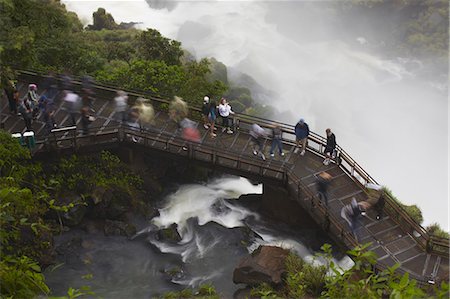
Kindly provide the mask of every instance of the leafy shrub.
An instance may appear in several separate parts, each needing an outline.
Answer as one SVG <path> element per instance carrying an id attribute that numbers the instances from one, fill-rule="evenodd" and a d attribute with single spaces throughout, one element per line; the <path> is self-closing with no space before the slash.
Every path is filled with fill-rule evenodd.
<path id="1" fill-rule="evenodd" d="M 41 269 L 37 263 L 31 259 L 25 256 L 14 258 L 10 256 L 3 256 L 0 262 L 0 294 L 6 298 L 23 299 L 32 298 L 39 294 L 45 293 L 45 294 L 49 293 L 49 289 L 45 283 L 44 278 L 41 272 Z"/>

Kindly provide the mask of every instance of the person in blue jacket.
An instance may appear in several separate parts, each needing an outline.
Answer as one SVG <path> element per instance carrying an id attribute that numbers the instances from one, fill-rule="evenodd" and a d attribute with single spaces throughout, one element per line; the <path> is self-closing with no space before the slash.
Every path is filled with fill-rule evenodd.
<path id="1" fill-rule="evenodd" d="M 295 131 L 297 147 L 294 151 L 294 153 L 298 153 L 301 145 L 302 150 L 300 154 L 302 157 L 305 153 L 307 141 L 309 133 L 309 127 L 307 123 L 305 122 L 303 118 L 301 118 L 295 127 Z"/>

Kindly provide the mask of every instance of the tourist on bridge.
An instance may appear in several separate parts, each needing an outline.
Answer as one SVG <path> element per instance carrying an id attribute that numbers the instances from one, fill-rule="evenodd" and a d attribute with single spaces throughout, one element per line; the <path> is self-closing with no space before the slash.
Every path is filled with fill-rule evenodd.
<path id="1" fill-rule="evenodd" d="M 35 84 L 29 84 L 28 89 L 27 95 L 26 96 L 31 107 L 32 111 L 32 118 L 35 119 L 36 119 L 39 113 L 39 105 L 37 91 L 37 85 Z"/>
<path id="2" fill-rule="evenodd" d="M 57 80 L 56 81 L 55 75 L 53 71 L 50 71 L 43 81 L 42 83 L 43 93 L 46 97 L 54 101 L 58 91 L 58 87 Z"/>
<path id="3" fill-rule="evenodd" d="M 81 109 L 81 99 L 78 94 L 72 91 L 68 90 L 66 90 L 66 94 L 64 100 L 67 107 L 67 109 L 70 115 L 71 121 L 71 125 L 75 126 L 76 124 L 76 117 L 79 112 Z"/>
<path id="4" fill-rule="evenodd" d="M 328 188 L 332 178 L 332 176 L 326 172 L 321 172 L 317 177 L 317 189 L 319 197 L 320 200 L 325 202 L 325 203 L 328 208 Z"/>
<path id="5" fill-rule="evenodd" d="M 264 160 L 266 159 L 264 154 L 263 151 L 263 146 L 264 138 L 266 135 L 266 131 L 257 124 L 253 124 L 250 131 L 250 134 L 253 145 L 253 154 L 255 155 L 259 155 L 263 161 Z"/>
<path id="6" fill-rule="evenodd" d="M 208 96 L 205 96 L 203 100 L 203 102 L 201 110 L 203 121 L 204 124 L 203 125 L 206 130 L 208 130 L 210 126 L 210 122 L 209 121 L 208 116 L 210 112 L 210 105 L 209 100 L 210 100 Z"/>
<path id="7" fill-rule="evenodd" d="M 67 70 L 61 77 L 62 85 L 62 89 L 65 95 L 66 94 L 68 93 L 68 92 L 73 90 L 73 85 L 72 78 L 69 72 Z"/>
<path id="8" fill-rule="evenodd" d="M 4 91 L 8 100 L 10 113 L 14 115 L 17 115 L 18 111 L 17 109 L 18 101 L 18 96 L 17 98 L 18 92 L 14 85 L 11 81 L 8 81 L 5 86 L 4 89 Z"/>
<path id="9" fill-rule="evenodd" d="M 41 95 L 42 101 L 42 109 L 43 119 L 45 124 L 44 129 L 45 134 L 48 135 L 50 134 L 52 129 L 56 128 L 56 121 L 54 117 L 55 111 L 55 106 L 53 102 L 53 101 L 48 100 L 44 95 L 42 97 Z"/>
<path id="10" fill-rule="evenodd" d="M 128 97 L 127 93 L 121 90 L 119 90 L 118 92 L 117 90 L 117 95 L 114 99 L 115 103 L 115 111 L 117 116 L 116 116 L 120 122 L 124 122 L 127 121 L 128 101 Z"/>
<path id="11" fill-rule="evenodd" d="M 333 158 L 335 157 L 336 139 L 334 134 L 329 127 L 326 130 L 327 141 L 324 153 L 325 155 L 326 156 L 324 161 L 323 162 L 324 165 L 329 165 L 331 158 Z"/>
<path id="12" fill-rule="evenodd" d="M 273 157 L 274 157 L 274 149 L 277 148 L 278 148 L 280 156 L 284 156 L 285 155 L 282 150 L 282 130 L 280 125 L 278 124 L 276 124 L 272 129 L 272 143 L 270 151 L 270 156 Z"/>
<path id="13" fill-rule="evenodd" d="M 383 219 L 385 202 L 385 198 L 386 196 L 385 191 L 382 186 L 376 184 L 372 184 L 370 183 L 366 185 L 368 196 L 368 197 L 367 201 L 376 212 L 377 214 L 375 219 L 379 220 Z"/>
<path id="14" fill-rule="evenodd" d="M 32 104 L 28 98 L 29 97 L 24 97 L 20 106 L 19 107 L 19 111 L 21 114 L 24 120 L 26 128 L 26 131 L 32 131 L 32 127 L 33 111 Z"/>
<path id="15" fill-rule="evenodd" d="M 222 118 L 222 127 L 223 125 L 222 132 L 228 131 L 227 132 L 228 134 L 232 134 L 234 132 L 231 130 L 232 122 L 233 121 L 230 117 L 230 114 L 234 114 L 234 113 L 231 108 L 231 107 L 225 98 L 222 98 L 218 107 L 218 109 L 219 113 Z"/>
<path id="16" fill-rule="evenodd" d="M 300 155 L 304 155 L 306 151 L 307 140 L 309 135 L 309 127 L 307 123 L 305 122 L 303 118 L 301 118 L 295 127 L 295 131 L 297 147 L 294 151 L 294 153 L 298 153 L 300 146 L 302 147 L 302 151 L 301 151 Z"/>
<path id="17" fill-rule="evenodd" d="M 182 128 L 182 137 L 186 140 L 190 142 L 200 143 L 201 139 L 200 133 L 198 129 L 197 128 L 197 123 L 187 118 L 184 118 L 180 123 L 180 124 Z"/>
<path id="18" fill-rule="evenodd" d="M 81 108 L 81 121 L 82 131 L 82 135 L 88 135 L 89 133 L 89 127 L 91 123 L 94 119 L 89 114 L 90 108 L 87 106 L 85 106 Z"/>
<path id="19" fill-rule="evenodd" d="M 356 199 L 353 197 L 351 203 L 344 206 L 341 210 L 341 217 L 347 222 L 352 233 L 358 242 L 360 240 L 359 236 L 360 218 L 364 215 L 366 210 L 370 208 L 370 204 L 364 201 L 357 203 Z"/>
<path id="20" fill-rule="evenodd" d="M 209 134 L 211 138 L 213 138 L 217 136 L 214 132 L 215 130 L 215 122 L 217 118 L 216 102 L 213 100 L 211 100 L 209 104 L 209 111 L 208 115 L 209 127 Z"/>

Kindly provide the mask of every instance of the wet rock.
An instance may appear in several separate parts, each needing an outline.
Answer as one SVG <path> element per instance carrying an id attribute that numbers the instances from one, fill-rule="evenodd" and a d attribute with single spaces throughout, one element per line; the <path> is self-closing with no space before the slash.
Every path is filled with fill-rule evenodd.
<path id="1" fill-rule="evenodd" d="M 115 186 L 111 186 L 104 189 L 99 187 L 94 192 L 91 196 L 91 198 L 94 204 L 89 214 L 91 218 L 98 219 L 98 218 L 116 220 L 121 220 L 122 215 L 130 209 L 132 201 L 131 195 L 125 190 L 119 187 Z"/>
<path id="2" fill-rule="evenodd" d="M 175 266 L 165 269 L 161 269 L 163 270 L 159 271 L 165 275 L 167 280 L 170 281 L 176 280 L 180 280 L 184 278 L 186 274 L 185 273 L 181 266 Z"/>
<path id="3" fill-rule="evenodd" d="M 177 229 L 178 225 L 175 223 L 173 223 L 167 228 L 162 229 L 157 232 L 156 235 L 156 239 L 160 241 L 167 241 L 174 242 L 176 243 L 181 241 L 182 239 Z"/>
<path id="4" fill-rule="evenodd" d="M 105 220 L 105 224 L 104 229 L 104 233 L 106 236 L 117 235 L 131 237 L 136 234 L 136 228 L 134 225 L 120 221 Z"/>
<path id="5" fill-rule="evenodd" d="M 233 282 L 237 284 L 240 283 L 244 283 L 248 285 L 256 285 L 262 283 L 268 283 L 274 285 L 280 285 L 282 282 L 282 278 L 286 271 L 285 261 L 290 251 L 278 247 L 268 246 L 261 246 L 250 255 L 243 258 L 233 272 Z"/>
<path id="6" fill-rule="evenodd" d="M 84 217 L 87 211 L 86 205 L 84 203 L 83 199 L 78 195 L 73 195 L 66 197 L 66 199 L 69 203 L 71 203 L 75 205 L 66 212 L 61 215 L 62 221 L 64 224 L 70 227 L 76 226 L 76 225 L 80 224 Z"/>

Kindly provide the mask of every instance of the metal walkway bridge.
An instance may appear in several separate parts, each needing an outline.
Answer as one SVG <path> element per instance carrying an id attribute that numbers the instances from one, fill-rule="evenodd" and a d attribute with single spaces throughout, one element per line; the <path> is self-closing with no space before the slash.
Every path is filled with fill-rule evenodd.
<path id="1" fill-rule="evenodd" d="M 295 136 L 293 125 L 281 124 L 283 132 L 283 149 L 290 151 L 283 157 L 268 158 L 265 162 L 252 154 L 250 137 L 247 131 L 254 122 L 265 128 L 271 127 L 275 122 L 242 114 L 236 114 L 238 129 L 233 135 L 223 134 L 211 139 L 206 131 L 199 125 L 202 136 L 200 143 L 191 143 L 181 138 L 175 123 L 168 118 L 167 108 L 170 101 L 150 96 L 138 91 L 127 91 L 130 103 L 140 96 L 151 100 L 156 112 L 153 125 L 140 128 L 129 127 L 115 120 L 113 99 L 117 88 L 95 84 L 96 98 L 93 104 L 96 112 L 96 120 L 91 124 L 90 135 L 84 136 L 76 128 L 66 129 L 71 126 L 70 117 L 64 107 L 63 101 L 59 101 L 55 116 L 59 129 L 55 130 L 48 136 L 44 137 L 44 123 L 38 120 L 34 122 L 33 127 L 36 137 L 35 153 L 39 153 L 66 149 L 78 150 L 92 146 L 102 147 L 120 144 L 132 147 L 141 147 L 180 158 L 189 159 L 244 176 L 282 183 L 289 193 L 335 241 L 347 248 L 353 248 L 357 243 L 340 213 L 343 206 L 349 203 L 354 196 L 358 202 L 368 199 L 364 186 L 367 183 L 378 184 L 368 173 L 341 148 L 337 146 L 339 162 L 326 166 L 322 164 L 326 138 L 311 132 L 308 142 L 308 149 L 305 157 L 293 153 Z M 386 200 L 384 219 L 375 220 L 375 212 L 369 211 L 367 217 L 362 217 L 362 225 L 359 232 L 361 237 L 360 243 L 372 242 L 370 248 L 378 257 L 376 267 L 381 270 L 398 263 L 402 265 L 396 270 L 402 273 L 407 272 L 422 285 L 449 279 L 449 240 L 430 236 L 424 228 L 414 221 L 396 201 L 389 197 Z M 23 118 L 9 114 L 7 101 L 3 95 L 1 105 L 1 122 L 4 129 L 12 133 L 25 131 Z M 316 189 L 316 175 L 325 170 L 333 177 L 329 189 L 329 208 L 325 207 L 319 199 Z M 23 95 L 26 91 L 28 83 L 41 83 L 44 77 L 36 72 L 22 71 L 19 76 L 19 89 Z M 200 120 L 200 109 L 190 108 L 190 119 Z M 80 89 L 81 82 L 75 80 L 75 88 Z M 264 144 L 266 150 L 271 141 L 267 139 Z"/>

